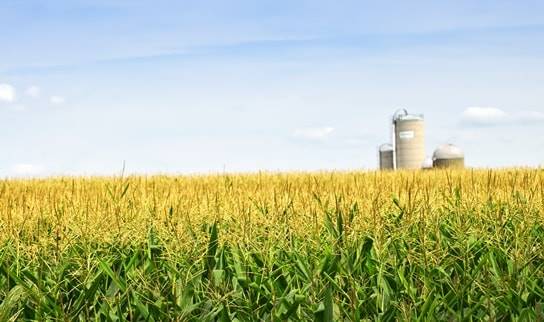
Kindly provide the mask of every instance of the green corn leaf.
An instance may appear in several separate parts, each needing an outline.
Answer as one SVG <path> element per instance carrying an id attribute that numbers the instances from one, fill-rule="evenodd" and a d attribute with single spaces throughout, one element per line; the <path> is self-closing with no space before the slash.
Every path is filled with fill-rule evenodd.
<path id="1" fill-rule="evenodd" d="M 110 266 L 105 262 L 105 261 L 101 260 L 99 262 L 99 266 L 102 271 L 108 276 L 111 278 L 117 288 L 123 292 L 127 291 L 126 290 L 126 283 L 120 279 L 118 275 L 114 273 Z"/>
<path id="2" fill-rule="evenodd" d="M 16 311 L 17 308 L 21 301 L 25 299 L 27 295 L 26 291 L 24 287 L 20 285 L 17 285 L 12 288 L 4 298 L 0 306 L 0 321 L 15 321 L 21 312 L 22 309 Z"/>

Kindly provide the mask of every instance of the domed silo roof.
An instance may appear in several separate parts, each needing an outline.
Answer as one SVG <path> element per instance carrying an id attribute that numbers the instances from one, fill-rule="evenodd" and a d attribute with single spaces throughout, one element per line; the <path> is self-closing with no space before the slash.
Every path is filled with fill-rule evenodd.
<path id="1" fill-rule="evenodd" d="M 414 120 L 420 121 L 424 119 L 423 115 L 421 114 L 411 114 L 405 109 L 399 109 L 394 113 L 393 118 L 393 122 L 402 121 L 416 121 Z"/>
<path id="2" fill-rule="evenodd" d="M 389 151 L 393 151 L 393 147 L 392 144 L 386 143 L 381 145 L 380 144 L 379 151 L 382 152 Z"/>
<path id="3" fill-rule="evenodd" d="M 433 160 L 440 159 L 455 159 L 464 158 L 464 152 L 458 147 L 452 144 L 445 144 L 440 146 L 434 151 L 433 156 Z"/>
<path id="4" fill-rule="evenodd" d="M 431 157 L 427 157 L 427 159 L 426 157 L 423 163 L 422 166 L 423 169 L 432 169 L 433 165 L 433 159 Z"/>
<path id="5" fill-rule="evenodd" d="M 433 156 L 433 166 L 440 168 L 464 168 L 464 152 L 458 147 L 452 144 L 445 144 L 440 146 L 434 151 Z"/>

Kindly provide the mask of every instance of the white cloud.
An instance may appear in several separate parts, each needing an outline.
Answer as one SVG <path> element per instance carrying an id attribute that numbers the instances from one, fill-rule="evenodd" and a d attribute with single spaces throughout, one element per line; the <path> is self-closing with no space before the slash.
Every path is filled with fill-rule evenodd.
<path id="1" fill-rule="evenodd" d="M 0 101 L 2 101 L 10 103 L 15 101 L 16 97 L 16 92 L 15 88 L 11 85 L 7 84 L 0 84 Z"/>
<path id="2" fill-rule="evenodd" d="M 524 123 L 533 123 L 544 122 L 544 113 L 540 112 L 532 111 L 528 111 L 524 112 L 521 112 L 515 115 L 513 120 L 519 122 Z"/>
<path id="3" fill-rule="evenodd" d="M 59 105 L 64 103 L 65 102 L 65 98 L 61 96 L 51 96 L 50 99 L 50 103 L 55 105 Z"/>
<path id="4" fill-rule="evenodd" d="M 329 136 L 334 130 L 334 128 L 330 127 L 320 127 L 316 128 L 306 128 L 296 129 L 293 134 L 296 137 L 300 138 L 316 140 L 323 139 Z"/>
<path id="5" fill-rule="evenodd" d="M 468 107 L 462 114 L 462 118 L 463 122 L 472 124 L 481 125 L 490 125 L 494 124 L 503 123 L 509 119 L 509 115 L 501 109 L 490 107 Z"/>
<path id="6" fill-rule="evenodd" d="M 18 112 L 26 110 L 26 107 L 23 105 L 11 105 L 9 106 L 8 107 L 8 108 L 14 111 L 17 111 Z"/>
<path id="7" fill-rule="evenodd" d="M 25 94 L 28 96 L 35 98 L 39 97 L 41 93 L 41 88 L 37 86 L 31 86 L 26 89 Z"/>
<path id="8" fill-rule="evenodd" d="M 522 111 L 514 113 L 508 113 L 500 109 L 492 107 L 468 107 L 462 114 L 461 118 L 463 123 L 471 125 L 482 126 L 509 124 L 524 124 L 544 122 L 544 113 L 535 111 Z"/>
<path id="9" fill-rule="evenodd" d="M 26 164 L 20 163 L 22 164 L 17 164 L 12 167 L 11 172 L 16 176 L 34 176 L 39 175 L 43 173 L 45 169 L 42 165 L 30 164 Z"/>

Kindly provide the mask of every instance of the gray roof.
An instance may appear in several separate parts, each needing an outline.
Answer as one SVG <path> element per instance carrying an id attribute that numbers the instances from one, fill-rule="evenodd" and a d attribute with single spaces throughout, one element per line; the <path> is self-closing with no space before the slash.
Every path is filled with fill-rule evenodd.
<path id="1" fill-rule="evenodd" d="M 433 154 L 433 160 L 442 159 L 455 159 L 464 158 L 464 152 L 458 147 L 452 144 L 443 144 L 436 149 Z"/>
<path id="2" fill-rule="evenodd" d="M 393 146 L 391 144 L 388 143 L 380 145 L 379 150 L 380 152 L 389 151 L 393 151 Z"/>
<path id="3" fill-rule="evenodd" d="M 409 114 L 405 115 L 397 115 L 395 119 L 395 121 L 402 121 L 423 120 L 424 118 L 422 114 Z"/>
<path id="4" fill-rule="evenodd" d="M 402 108 L 396 111 L 393 116 L 393 120 L 394 122 L 399 121 L 412 121 L 414 120 L 419 121 L 424 119 L 424 118 L 423 114 L 410 114 L 406 109 Z"/>

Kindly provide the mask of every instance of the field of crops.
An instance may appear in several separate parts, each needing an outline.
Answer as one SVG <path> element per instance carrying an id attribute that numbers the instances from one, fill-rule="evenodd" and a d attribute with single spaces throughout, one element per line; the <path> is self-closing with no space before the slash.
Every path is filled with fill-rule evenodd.
<path id="1" fill-rule="evenodd" d="M 315 320 L 535 320 L 544 319 L 544 171 L 535 169 L 385 172 L 265 173 L 243 175 L 126 177 L 104 178 L 64 178 L 0 181 L 0 320 L 156 320 L 198 321 Z"/>

